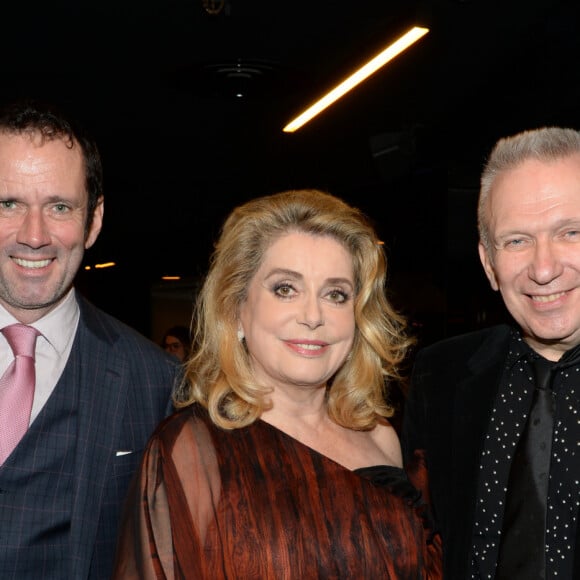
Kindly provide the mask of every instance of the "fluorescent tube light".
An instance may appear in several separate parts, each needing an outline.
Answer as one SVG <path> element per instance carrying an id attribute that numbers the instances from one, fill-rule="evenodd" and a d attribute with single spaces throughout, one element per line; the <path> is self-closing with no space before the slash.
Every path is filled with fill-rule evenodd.
<path id="1" fill-rule="evenodd" d="M 282 130 L 289 133 L 297 130 L 348 92 L 363 81 L 422 37 L 429 32 L 429 29 L 421 27 L 413 27 L 381 52 L 373 58 L 316 102 L 287 124 Z"/>

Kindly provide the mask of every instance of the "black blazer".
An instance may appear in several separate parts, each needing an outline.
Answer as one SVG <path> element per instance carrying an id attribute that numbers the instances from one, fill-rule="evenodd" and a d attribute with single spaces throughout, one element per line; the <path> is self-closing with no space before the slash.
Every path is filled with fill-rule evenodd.
<path id="1" fill-rule="evenodd" d="M 402 444 L 405 460 L 409 460 L 415 449 L 426 449 L 432 506 L 443 540 L 445 578 L 452 580 L 469 579 L 469 561 L 471 549 L 480 456 L 508 349 L 510 329 L 506 324 L 448 339 L 421 350 L 415 360 L 408 398 L 405 404 L 402 433 Z"/>

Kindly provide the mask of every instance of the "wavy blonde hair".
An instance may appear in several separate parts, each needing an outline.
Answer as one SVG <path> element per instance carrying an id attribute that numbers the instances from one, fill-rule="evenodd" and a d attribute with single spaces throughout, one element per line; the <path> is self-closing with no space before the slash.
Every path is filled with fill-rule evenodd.
<path id="1" fill-rule="evenodd" d="M 292 190 L 254 199 L 234 209 L 225 222 L 211 258 L 209 271 L 197 299 L 195 313 L 194 349 L 186 364 L 184 380 L 175 393 L 174 400 L 177 407 L 184 407 L 196 402 L 207 408 L 214 423 L 224 428 L 239 428 L 253 423 L 268 406 L 268 388 L 255 382 L 248 352 L 237 336 L 240 305 L 245 301 L 251 280 L 261 265 L 265 252 L 275 240 L 290 232 L 302 232 L 318 236 L 330 236 L 342 244 L 352 256 L 355 284 L 355 336 L 351 353 L 329 383 L 327 402 L 329 416 L 338 424 L 347 428 L 362 430 L 373 428 L 381 418 L 391 416 L 393 411 L 387 403 L 388 382 L 400 380 L 399 368 L 413 342 L 406 332 L 406 321 L 390 304 L 385 293 L 386 271 L 386 256 L 374 229 L 362 212 L 336 197 L 318 190 Z"/>

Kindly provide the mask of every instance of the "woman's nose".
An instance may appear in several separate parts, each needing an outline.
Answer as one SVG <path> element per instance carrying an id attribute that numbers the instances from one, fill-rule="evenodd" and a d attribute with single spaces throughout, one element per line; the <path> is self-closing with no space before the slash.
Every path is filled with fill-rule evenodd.
<path id="1" fill-rule="evenodd" d="M 323 311 L 317 299 L 313 298 L 310 298 L 305 300 L 303 312 L 300 315 L 298 322 L 307 326 L 313 330 L 318 327 L 324 325 Z"/>

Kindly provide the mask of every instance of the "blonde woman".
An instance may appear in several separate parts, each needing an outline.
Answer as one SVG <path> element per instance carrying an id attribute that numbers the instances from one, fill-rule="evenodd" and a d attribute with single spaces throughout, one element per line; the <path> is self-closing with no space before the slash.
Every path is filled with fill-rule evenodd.
<path id="1" fill-rule="evenodd" d="M 116 578 L 255 578 L 262 579 L 363 578 L 440 578 L 441 554 L 439 539 L 430 527 L 426 508 L 416 487 L 425 479 L 423 465 L 416 465 L 408 477 L 403 469 L 398 436 L 389 422 L 388 384 L 399 379 L 398 369 L 412 341 L 404 333 L 404 321 L 392 308 L 385 295 L 386 260 L 375 232 L 361 212 L 328 193 L 302 189 L 255 199 L 235 209 L 223 226 L 197 306 L 194 350 L 186 365 L 186 380 L 174 398 L 181 410 L 159 426 L 148 447 L 138 480 L 129 498 L 117 560 Z"/>

